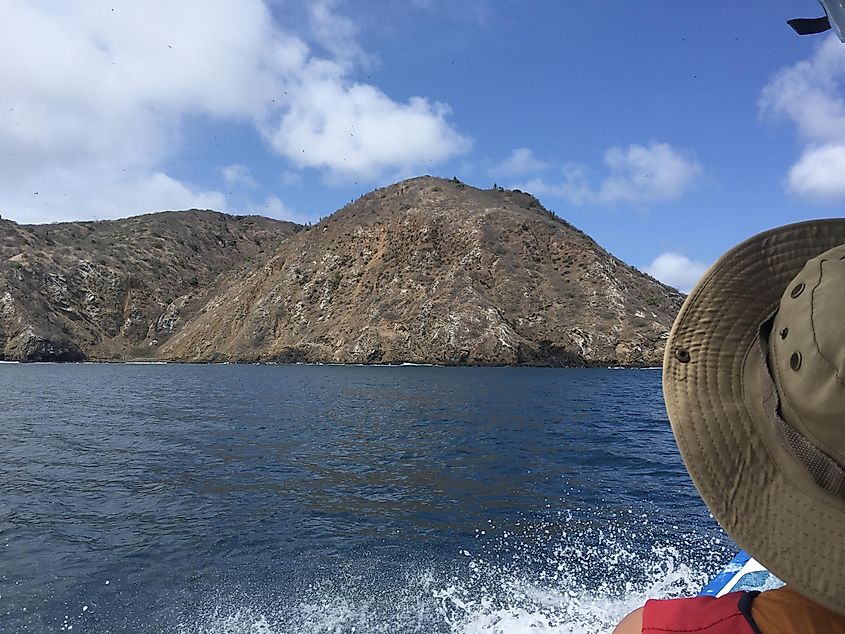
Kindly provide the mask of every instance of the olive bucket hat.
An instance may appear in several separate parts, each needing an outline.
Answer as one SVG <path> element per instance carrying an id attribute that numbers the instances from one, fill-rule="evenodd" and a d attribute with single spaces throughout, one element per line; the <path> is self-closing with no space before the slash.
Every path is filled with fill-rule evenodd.
<path id="1" fill-rule="evenodd" d="M 796 591 L 845 616 L 845 218 L 811 221 L 782 227 L 754 236 L 725 254 L 710 268 L 688 296 L 672 328 L 664 356 L 663 391 L 672 428 L 690 476 L 713 515 L 735 541 Z"/>

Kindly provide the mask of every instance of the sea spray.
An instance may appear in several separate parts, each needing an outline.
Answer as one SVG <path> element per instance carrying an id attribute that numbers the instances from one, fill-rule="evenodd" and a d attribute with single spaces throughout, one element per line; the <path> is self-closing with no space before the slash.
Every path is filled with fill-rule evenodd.
<path id="1" fill-rule="evenodd" d="M 692 533 L 671 533 L 671 527 L 645 519 L 626 525 L 609 522 L 601 527 L 583 525 L 568 511 L 550 521 L 522 522 L 503 531 L 491 523 L 477 531 L 476 549 L 458 549 L 450 565 L 420 563 L 416 568 L 397 575 L 373 574 L 366 570 L 340 571 L 293 593 L 268 588 L 248 596 L 221 598 L 214 606 L 179 623 L 179 634 L 366 634 L 440 633 L 445 634 L 592 634 L 610 631 L 626 613 L 643 604 L 649 598 L 693 595 L 731 553 L 731 546 L 723 538 Z"/>

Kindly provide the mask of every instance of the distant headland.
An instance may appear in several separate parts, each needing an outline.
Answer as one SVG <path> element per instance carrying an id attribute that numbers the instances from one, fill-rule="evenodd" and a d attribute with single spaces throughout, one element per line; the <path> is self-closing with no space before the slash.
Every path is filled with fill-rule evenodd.
<path id="1" fill-rule="evenodd" d="M 619 260 L 525 192 L 495 188 L 483 191 L 458 181 L 423 176 L 375 190 L 310 227 L 256 216 L 235 216 L 209 211 L 164 212 L 111 221 L 24 225 L 0 219 L 0 360 L 37 361 L 123 360 L 136 359 L 199 362 L 427 363 L 448 365 L 659 366 L 666 337 L 684 296 Z"/>

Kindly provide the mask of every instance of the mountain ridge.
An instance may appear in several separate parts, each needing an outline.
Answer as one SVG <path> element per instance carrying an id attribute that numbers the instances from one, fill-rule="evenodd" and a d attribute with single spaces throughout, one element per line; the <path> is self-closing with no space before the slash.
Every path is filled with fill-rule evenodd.
<path id="1" fill-rule="evenodd" d="M 24 226 L 0 219 L 0 360 L 117 360 L 140 358 L 193 362 L 432 363 L 450 365 L 659 365 L 667 334 L 683 296 L 608 253 L 586 234 L 543 207 L 535 197 L 517 190 L 478 189 L 457 181 L 423 176 L 373 190 L 310 227 L 253 216 L 232 216 L 209 211 L 162 212 L 113 221 Z"/>
<path id="2" fill-rule="evenodd" d="M 366 194 L 316 225 L 286 240 L 264 267 L 249 274 L 208 303 L 206 310 L 162 347 L 161 357 L 169 360 L 358 363 L 433 363 L 449 365 L 656 365 L 662 358 L 663 343 L 683 297 L 608 253 L 584 233 L 545 209 L 533 196 L 514 190 L 479 190 L 458 181 L 419 176 Z"/>

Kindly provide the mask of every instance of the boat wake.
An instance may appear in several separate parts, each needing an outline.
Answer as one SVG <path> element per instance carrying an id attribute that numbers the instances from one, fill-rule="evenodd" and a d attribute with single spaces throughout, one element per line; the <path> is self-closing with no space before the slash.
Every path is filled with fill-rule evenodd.
<path id="1" fill-rule="evenodd" d="M 699 535 L 676 535 L 678 544 L 651 545 L 644 550 L 636 545 L 641 536 L 631 529 L 584 529 L 569 533 L 565 524 L 553 523 L 526 530 L 497 531 L 493 525 L 477 532 L 477 549 L 457 552 L 451 569 L 422 565 L 401 575 L 373 573 L 360 559 L 355 566 L 306 587 L 294 595 L 257 598 L 254 593 L 220 598 L 178 625 L 180 634 L 284 634 L 298 632 L 309 634 L 373 633 L 516 634 L 580 634 L 610 632 L 622 617 L 649 598 L 694 595 L 729 556 L 730 546 L 717 537 L 705 544 Z"/>

